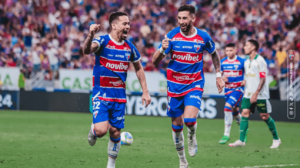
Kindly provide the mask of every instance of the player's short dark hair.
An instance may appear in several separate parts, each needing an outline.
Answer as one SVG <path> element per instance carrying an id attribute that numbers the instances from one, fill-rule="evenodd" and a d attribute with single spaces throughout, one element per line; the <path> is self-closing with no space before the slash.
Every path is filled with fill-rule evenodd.
<path id="1" fill-rule="evenodd" d="M 255 51 L 258 51 L 259 47 L 259 44 L 257 40 L 251 39 L 247 41 L 249 42 L 253 45 L 255 46 Z"/>
<path id="2" fill-rule="evenodd" d="M 119 19 L 120 16 L 128 16 L 127 13 L 123 12 L 115 12 L 111 14 L 109 18 L 109 23 L 110 27 L 112 23 L 113 22 L 118 19 Z"/>
<path id="3" fill-rule="evenodd" d="M 189 11 L 190 14 L 195 14 L 196 9 L 195 8 L 194 6 L 190 5 L 183 5 L 179 7 L 178 12 L 185 11 Z"/>
<path id="4" fill-rule="evenodd" d="M 225 47 L 225 48 L 230 47 L 236 48 L 235 47 L 237 46 L 233 43 L 228 43 Z"/>

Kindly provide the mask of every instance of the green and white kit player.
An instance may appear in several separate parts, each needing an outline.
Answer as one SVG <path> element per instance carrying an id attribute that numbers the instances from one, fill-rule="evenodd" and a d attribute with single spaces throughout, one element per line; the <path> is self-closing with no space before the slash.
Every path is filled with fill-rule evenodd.
<path id="1" fill-rule="evenodd" d="M 245 135 L 248 128 L 249 119 L 250 113 L 254 113 L 255 107 L 256 107 L 260 114 L 260 117 L 265 121 L 269 128 L 273 136 L 273 143 L 271 148 L 278 148 L 281 143 L 281 141 L 277 133 L 275 122 L 271 117 L 269 113 L 271 113 L 272 109 L 271 105 L 269 101 L 269 92 L 268 83 L 266 82 L 267 72 L 267 65 L 263 57 L 258 54 L 257 51 L 259 48 L 259 43 L 255 40 L 251 40 L 253 39 L 247 41 L 246 45 L 244 47 L 245 54 L 250 56 L 250 58 L 246 60 L 244 66 L 245 70 L 246 82 L 246 87 L 241 107 L 242 111 L 242 116 L 240 126 L 240 139 L 228 145 L 234 147 L 241 146 L 245 146 Z"/>

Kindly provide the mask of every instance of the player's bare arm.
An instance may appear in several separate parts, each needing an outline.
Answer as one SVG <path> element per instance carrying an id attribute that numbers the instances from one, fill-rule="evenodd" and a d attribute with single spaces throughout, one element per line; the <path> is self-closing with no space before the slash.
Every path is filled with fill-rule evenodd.
<path id="1" fill-rule="evenodd" d="M 84 54 L 90 54 L 96 52 L 98 48 L 98 44 L 96 43 L 92 43 L 92 41 L 94 37 L 94 36 L 100 29 L 100 24 L 92 24 L 90 27 L 88 36 L 87 37 L 85 41 L 84 40 L 83 50 Z"/>
<path id="2" fill-rule="evenodd" d="M 260 78 L 260 82 L 258 87 L 256 91 L 252 96 L 250 100 L 251 103 L 255 103 L 257 100 L 258 95 L 263 87 L 265 83 L 266 79 L 267 78 Z"/>
<path id="3" fill-rule="evenodd" d="M 144 105 L 144 100 L 146 104 L 145 108 L 146 107 L 151 103 L 151 98 L 149 94 L 146 82 L 145 74 L 142 66 L 140 62 L 141 61 L 138 61 L 133 63 L 134 67 L 137 77 L 138 78 L 141 85 L 143 91 L 142 100 L 142 105 Z"/>
<path id="4" fill-rule="evenodd" d="M 212 52 L 212 59 L 215 69 L 217 73 L 220 73 L 220 59 L 219 55 L 217 51 L 216 50 L 213 54 Z M 221 77 L 221 75 L 218 77 L 217 75 L 216 82 L 216 83 L 219 93 L 221 93 L 225 85 Z"/>
<path id="5" fill-rule="evenodd" d="M 165 39 L 162 40 L 162 45 L 161 49 L 158 50 L 154 53 L 152 61 L 154 65 L 157 65 L 165 56 L 164 51 L 169 47 L 169 43 L 170 39 L 169 40 L 165 34 Z"/>

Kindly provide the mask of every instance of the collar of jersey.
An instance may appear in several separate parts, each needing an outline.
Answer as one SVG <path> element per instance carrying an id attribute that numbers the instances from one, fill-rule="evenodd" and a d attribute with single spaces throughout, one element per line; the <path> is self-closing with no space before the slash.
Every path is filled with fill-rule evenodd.
<path id="1" fill-rule="evenodd" d="M 228 56 L 227 60 L 230 62 L 232 62 L 236 60 L 237 59 L 237 55 L 235 55 L 235 58 L 231 60 L 230 60 Z"/>
<path id="2" fill-rule="evenodd" d="M 180 32 L 184 37 L 188 38 L 191 38 L 197 35 L 197 30 L 194 26 L 195 32 L 195 33 L 189 36 L 186 36 L 181 30 L 180 28 Z"/>
<path id="3" fill-rule="evenodd" d="M 257 53 L 255 57 L 253 60 L 250 59 L 250 55 L 249 58 L 250 62 L 256 59 L 257 59 L 258 55 Z"/>
<path id="4" fill-rule="evenodd" d="M 109 38 L 117 45 L 123 45 L 124 44 L 124 40 L 123 39 L 121 43 L 120 43 L 116 41 L 112 38 L 110 34 L 109 33 Z"/>

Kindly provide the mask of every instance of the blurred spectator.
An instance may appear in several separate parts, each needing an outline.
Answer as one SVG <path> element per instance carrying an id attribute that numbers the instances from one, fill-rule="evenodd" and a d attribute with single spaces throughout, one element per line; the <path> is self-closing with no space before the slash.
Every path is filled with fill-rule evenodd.
<path id="1" fill-rule="evenodd" d="M 88 33 L 90 24 L 96 23 L 101 24 L 101 29 L 95 36 L 103 35 L 110 32 L 108 20 L 110 12 L 120 10 L 128 13 L 131 21 L 131 27 L 128 38 L 135 45 L 142 55 L 142 63 L 146 71 L 159 71 L 165 74 L 167 64 L 170 59 L 169 55 L 156 67 L 151 64 L 152 56 L 160 44 L 165 34 L 178 25 L 176 16 L 178 7 L 184 3 L 193 5 L 197 8 L 195 26 L 209 33 L 214 41 L 221 57 L 225 58 L 224 46 L 230 42 L 236 43 L 238 47 L 238 55 L 244 57 L 242 48 L 245 42 L 251 38 L 258 39 L 261 47 L 258 52 L 265 57 L 271 76 L 280 71 L 284 75 L 286 70 L 284 63 L 287 57 L 286 51 L 291 49 L 300 52 L 300 38 L 296 35 L 300 34 L 300 0 L 283 0 L 279 1 L 269 0 L 217 0 L 213 1 L 203 0 L 191 0 L 187 1 L 169 0 L 150 1 L 146 0 L 77 0 L 46 0 L 20 1 L 4 0 L 0 5 L 0 66 L 14 67 L 19 66 L 24 68 L 25 74 L 34 74 L 41 69 L 47 71 L 46 79 L 52 79 L 57 78 L 58 68 L 81 69 L 92 69 L 95 59 L 93 55 L 84 55 L 81 51 L 82 44 Z M 205 51 L 203 56 L 204 72 L 213 72 L 214 68 L 210 57 Z"/>
<path id="2" fill-rule="evenodd" d="M 18 85 L 20 89 L 20 91 L 24 91 L 25 86 L 25 82 L 24 71 L 22 68 L 20 71 L 20 73 L 18 81 Z"/>

